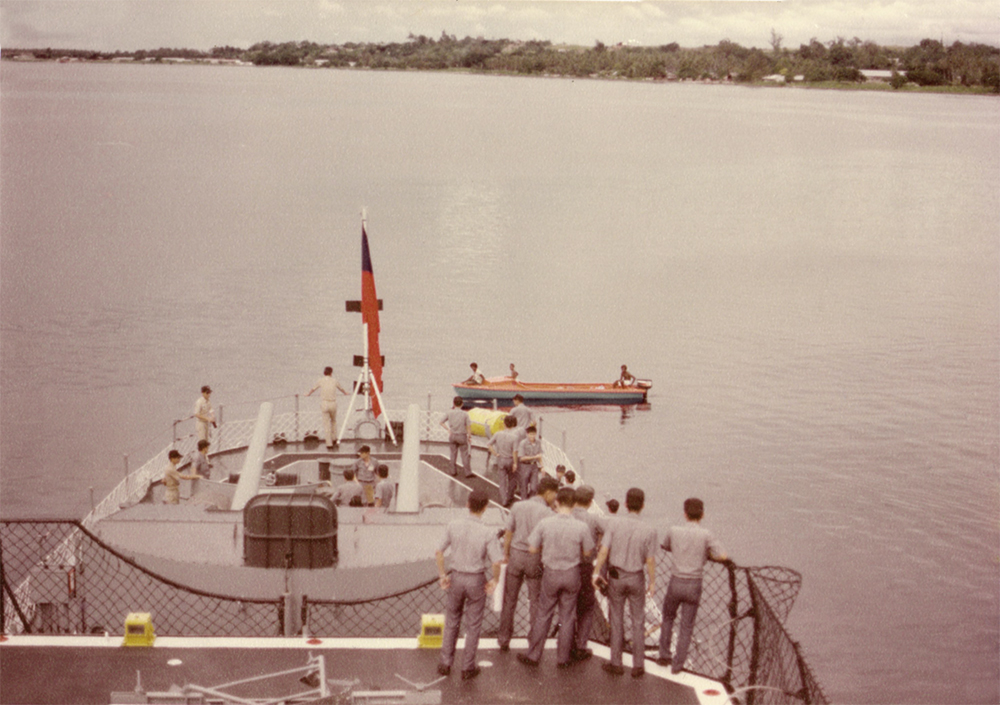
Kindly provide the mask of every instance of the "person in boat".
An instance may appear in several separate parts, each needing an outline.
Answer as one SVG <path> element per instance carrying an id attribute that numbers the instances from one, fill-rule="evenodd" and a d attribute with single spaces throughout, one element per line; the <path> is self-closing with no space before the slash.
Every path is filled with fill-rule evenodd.
<path id="1" fill-rule="evenodd" d="M 355 475 L 358 481 L 362 486 L 364 494 L 364 504 L 369 507 L 374 503 L 377 462 L 372 458 L 370 446 L 366 445 L 362 445 L 358 450 L 359 458 L 355 461 L 354 466 Z"/>
<path id="2" fill-rule="evenodd" d="M 471 417 L 463 408 L 464 400 L 459 396 L 455 396 L 453 400 L 453 406 L 441 423 L 442 427 L 449 432 L 449 444 L 452 476 L 457 476 L 458 472 L 457 462 L 459 453 L 461 451 L 464 470 L 464 477 L 468 478 L 473 475 L 471 467 Z"/>
<path id="3" fill-rule="evenodd" d="M 324 428 L 324 433 L 327 449 L 333 449 L 337 443 L 336 437 L 337 404 L 336 395 L 338 391 L 343 395 L 348 394 L 339 384 L 337 380 L 333 375 L 333 368 L 328 366 L 324 368 L 323 374 L 317 381 L 313 388 L 307 392 L 305 396 L 311 396 L 315 391 L 320 390 L 321 406 L 321 412 Z"/>
<path id="4" fill-rule="evenodd" d="M 388 511 L 390 505 L 394 494 L 394 489 L 393 485 L 388 479 L 389 467 L 384 464 L 380 464 L 375 471 L 380 479 L 375 488 L 375 502 L 374 506 L 384 512 Z"/>
<path id="5" fill-rule="evenodd" d="M 637 379 L 628 371 L 627 366 L 623 364 L 621 367 L 621 373 L 619 379 L 612 385 L 615 387 L 619 387 L 619 388 L 635 386 Z"/>
<path id="6" fill-rule="evenodd" d="M 622 656 L 624 644 L 624 608 L 628 600 L 632 625 L 632 677 L 640 677 L 644 674 L 645 614 L 645 595 L 652 595 L 655 589 L 655 557 L 657 542 L 657 530 L 639 518 L 644 506 L 644 492 L 638 488 L 630 488 L 626 494 L 627 515 L 606 523 L 606 529 L 592 575 L 592 582 L 597 588 L 603 580 L 601 574 L 604 563 L 608 563 L 608 589 L 611 659 L 601 667 L 612 675 L 623 675 Z M 644 568 L 648 573 L 648 582 L 644 578 Z"/>
<path id="7" fill-rule="evenodd" d="M 492 436 L 487 443 L 487 448 L 491 455 L 496 456 L 496 468 L 501 506 L 510 507 L 513 502 L 516 489 L 516 470 L 513 464 L 513 457 L 519 438 L 517 431 L 517 420 L 511 415 L 506 415 L 504 419 L 505 429 Z"/>
<path id="8" fill-rule="evenodd" d="M 559 623 L 557 645 L 557 666 L 563 668 L 572 664 L 577 595 L 580 588 L 580 563 L 592 555 L 594 544 L 588 526 L 574 517 L 575 491 L 570 488 L 561 488 L 556 495 L 556 514 L 539 522 L 528 539 L 529 552 L 541 554 L 543 569 L 537 618 L 529 634 L 528 652 L 517 655 L 522 664 L 534 667 L 539 664 L 547 637 L 557 608 L 559 613 Z"/>
<path id="9" fill-rule="evenodd" d="M 509 413 L 517 420 L 517 427 L 524 429 L 531 425 L 537 425 L 536 415 L 529 407 L 524 404 L 524 397 L 520 394 L 516 394 L 513 398 L 513 405 Z"/>
<path id="10" fill-rule="evenodd" d="M 361 485 L 357 480 L 353 468 L 344 469 L 343 476 L 345 481 L 337 488 L 332 497 L 333 504 L 340 506 L 357 506 L 359 507 L 364 505 L 364 491 Z"/>
<path id="11" fill-rule="evenodd" d="M 477 363 L 473 362 L 469 364 L 472 371 L 471 376 L 463 382 L 463 384 L 474 385 L 480 385 L 485 383 L 485 377 L 479 370 Z"/>
<path id="12" fill-rule="evenodd" d="M 538 610 L 542 573 L 541 555 L 529 553 L 528 539 L 535 527 L 541 520 L 551 516 L 559 487 L 555 478 L 547 475 L 539 480 L 536 496 L 523 499 L 513 504 L 507 518 L 503 542 L 503 562 L 507 566 L 506 571 L 498 637 L 501 651 L 508 651 L 513 632 L 514 617 L 522 584 L 527 583 L 529 604 L 529 626 L 535 623 Z"/>
<path id="13" fill-rule="evenodd" d="M 461 675 L 463 680 L 473 679 L 481 672 L 476 662 L 478 645 L 487 596 L 491 594 L 499 581 L 502 553 L 494 529 L 485 525 L 482 517 L 489 503 L 489 497 L 485 491 L 476 489 L 470 492 L 467 503 L 469 515 L 449 523 L 435 555 L 441 588 L 447 592 L 444 633 L 439 664 L 437 670 L 440 675 L 450 675 L 463 615 L 466 623 L 466 634 Z M 450 551 L 450 574 L 445 570 L 445 551 Z M 486 572 L 491 572 L 490 580 L 486 579 Z"/>
<path id="14" fill-rule="evenodd" d="M 196 419 L 196 434 L 199 440 L 209 440 L 209 425 L 213 428 L 217 427 L 214 411 L 210 402 L 210 397 L 213 390 L 207 385 L 201 387 L 201 396 L 195 401 L 193 417 Z"/>
<path id="15" fill-rule="evenodd" d="M 580 566 L 581 583 L 576 604 L 576 625 L 574 633 L 574 643 L 571 657 L 573 661 L 581 661 L 592 657 L 592 652 L 587 646 L 591 632 L 597 604 L 596 593 L 591 579 L 593 571 L 593 557 L 581 561 Z M 574 490 L 574 501 L 573 516 L 588 526 L 595 546 L 599 546 L 605 530 L 604 520 L 596 513 L 589 511 L 595 495 L 595 489 L 588 485 L 582 485 Z"/>
<path id="16" fill-rule="evenodd" d="M 171 450 L 168 454 L 168 465 L 164 472 L 163 482 L 164 488 L 164 501 L 168 504 L 179 504 L 180 500 L 180 493 L 179 488 L 181 479 L 196 480 L 199 476 L 196 474 L 181 474 L 177 469 L 182 457 L 181 453 L 176 450 Z"/>
<path id="17" fill-rule="evenodd" d="M 210 444 L 208 440 L 199 440 L 197 446 L 197 451 L 192 462 L 192 467 L 193 471 L 205 479 L 210 479 L 212 465 L 209 463 L 207 455 Z"/>
<path id="18" fill-rule="evenodd" d="M 537 428 L 532 424 L 526 428 L 526 437 L 520 440 L 514 453 L 514 465 L 517 469 L 518 490 L 522 498 L 529 498 L 535 494 L 537 487 L 538 479 L 544 455 L 541 443 L 537 437 Z"/>
<path id="19" fill-rule="evenodd" d="M 697 498 L 690 498 L 684 501 L 685 525 L 670 527 L 661 547 L 672 554 L 671 575 L 664 600 L 662 612 L 663 617 L 657 663 L 661 665 L 670 665 L 672 673 L 677 674 L 683 670 L 700 600 L 704 565 L 709 560 L 724 562 L 728 559 L 725 550 L 708 529 L 699 525 L 704 515 L 704 502 Z M 681 619 L 675 653 L 671 659 L 671 639 L 674 622 L 679 608 L 681 609 Z"/>
<path id="20" fill-rule="evenodd" d="M 509 378 L 511 382 L 517 383 L 518 373 L 515 368 L 514 363 L 509 363 Z"/>

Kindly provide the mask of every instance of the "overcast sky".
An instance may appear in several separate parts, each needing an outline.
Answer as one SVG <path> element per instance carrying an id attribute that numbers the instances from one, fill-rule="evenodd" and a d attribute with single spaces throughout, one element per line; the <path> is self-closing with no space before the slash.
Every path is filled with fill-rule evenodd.
<path id="1" fill-rule="evenodd" d="M 26 48 L 76 48 L 98 50 L 129 50 L 165 47 L 207 49 L 220 44 L 244 47 L 265 39 L 274 42 L 308 40 L 326 44 L 356 41 L 404 42 L 410 33 L 438 38 L 443 31 L 461 37 L 545 39 L 558 43 L 584 44 L 630 42 L 642 45 L 658 45 L 674 42 L 686 47 L 714 44 L 725 38 L 746 46 L 768 47 L 772 28 L 784 38 L 784 46 L 795 48 L 815 37 L 824 43 L 839 37 L 872 40 L 885 45 L 912 45 L 924 38 L 1000 45 L 1000 0 L 670 0 L 663 2 L 579 0 L 0 0 L 0 46 Z"/>

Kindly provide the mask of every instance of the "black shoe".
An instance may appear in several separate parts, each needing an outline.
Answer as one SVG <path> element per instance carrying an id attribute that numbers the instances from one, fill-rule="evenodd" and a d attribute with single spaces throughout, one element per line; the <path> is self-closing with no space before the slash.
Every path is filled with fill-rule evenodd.
<path id="1" fill-rule="evenodd" d="M 658 657 L 656 660 L 657 665 L 662 666 L 667 666 L 671 665 L 672 661 L 671 657 Z"/>
<path id="2" fill-rule="evenodd" d="M 638 678 L 643 676 L 645 672 L 644 668 L 640 667 L 636 668 L 632 668 L 631 673 L 631 678 Z"/>
<path id="3" fill-rule="evenodd" d="M 571 661 L 566 662 L 558 663 L 557 664 L 557 668 L 560 669 L 567 669 L 573 666 L 575 662 Z"/>
<path id="4" fill-rule="evenodd" d="M 591 649 L 577 649 L 572 652 L 571 657 L 573 661 L 581 662 L 586 660 L 592 657 L 593 653 Z"/>
<path id="5" fill-rule="evenodd" d="M 623 674 L 624 670 L 622 666 L 617 666 L 613 664 L 609 663 L 602 664 L 602 669 L 608 673 L 612 675 L 619 676 Z"/>
<path id="6" fill-rule="evenodd" d="M 450 666 L 447 666 L 443 664 L 439 664 L 437 667 L 437 671 L 439 675 L 446 676 L 450 675 L 451 670 Z"/>
<path id="7" fill-rule="evenodd" d="M 464 680 L 470 680 L 476 677 L 481 673 L 481 669 L 477 666 L 468 670 L 463 670 L 461 674 L 461 678 L 464 682 Z"/>
<path id="8" fill-rule="evenodd" d="M 501 652 L 505 653 L 510 651 L 510 647 L 509 643 L 507 644 L 501 644 L 499 648 Z"/>
<path id="9" fill-rule="evenodd" d="M 517 655 L 517 660 L 524 665 L 530 667 L 538 667 L 540 661 L 532 660 L 525 654 L 522 653 Z"/>
<path id="10" fill-rule="evenodd" d="M 472 473 L 470 473 L 463 476 L 466 479 L 472 478 L 476 476 Z"/>

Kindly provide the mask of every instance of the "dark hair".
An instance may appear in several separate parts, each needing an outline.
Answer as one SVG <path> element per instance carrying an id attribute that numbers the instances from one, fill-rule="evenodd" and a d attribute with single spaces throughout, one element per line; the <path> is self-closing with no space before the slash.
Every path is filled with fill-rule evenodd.
<path id="1" fill-rule="evenodd" d="M 526 429 L 526 433 L 530 433 L 534 432 L 537 433 L 537 429 L 535 425 L 529 425 Z"/>
<path id="2" fill-rule="evenodd" d="M 575 489 L 575 504 L 582 506 L 588 506 L 592 501 L 595 495 L 595 490 L 590 485 L 582 485 Z"/>
<path id="3" fill-rule="evenodd" d="M 558 504 L 561 506 L 565 506 L 572 507 L 575 502 L 575 489 L 567 487 L 563 487 L 558 490 L 556 499 Z"/>
<path id="4" fill-rule="evenodd" d="M 606 502 L 606 505 L 612 514 L 616 514 L 618 510 L 620 505 L 617 499 L 611 499 Z"/>
<path id="5" fill-rule="evenodd" d="M 364 453 L 366 452 L 370 454 L 371 450 L 370 446 L 366 445 L 361 445 L 358 451 L 360 455 L 360 453 Z"/>
<path id="6" fill-rule="evenodd" d="M 537 492 L 540 495 L 550 491 L 559 491 L 559 483 L 557 479 L 548 475 L 539 478 Z"/>
<path id="7" fill-rule="evenodd" d="M 378 476 L 384 479 L 388 477 L 389 469 L 387 465 L 383 464 L 379 464 L 376 469 Z"/>
<path id="8" fill-rule="evenodd" d="M 208 440 L 199 440 L 198 445 L 197 443 L 197 448 L 199 451 L 204 449 L 210 446 L 210 444 Z"/>
<path id="9" fill-rule="evenodd" d="M 684 511 L 687 518 L 693 520 L 699 520 L 703 517 L 704 511 L 704 505 L 703 501 L 697 498 L 687 498 L 684 503 Z"/>
<path id="10" fill-rule="evenodd" d="M 513 398 L 514 401 L 519 401 L 523 402 L 524 400 L 523 396 L 520 394 L 516 394 Z"/>
<path id="11" fill-rule="evenodd" d="M 332 375 L 333 369 L 332 367 L 328 366 L 324 368 L 324 375 L 328 375 L 326 376 Z"/>
<path id="12" fill-rule="evenodd" d="M 511 415 L 507 415 L 504 419 L 504 425 L 508 428 L 512 428 L 517 426 L 517 418 Z"/>
<path id="13" fill-rule="evenodd" d="M 201 387 L 201 392 L 204 393 L 206 392 L 211 393 L 211 388 L 207 385 Z"/>
<path id="14" fill-rule="evenodd" d="M 478 366 L 476 362 L 472 362 L 471 364 L 470 362 L 470 367 L 474 368 L 478 368 Z"/>
<path id="15" fill-rule="evenodd" d="M 489 502 L 489 495 L 483 490 L 476 489 L 470 492 L 467 503 L 468 509 L 473 513 L 477 514 L 483 511 Z"/>
<path id="16" fill-rule="evenodd" d="M 638 488 L 630 488 L 626 494 L 626 506 L 629 511 L 641 511 L 644 506 L 644 491 Z"/>
<path id="17" fill-rule="evenodd" d="M 344 480 L 348 481 L 352 481 L 355 477 L 355 473 L 353 469 L 348 468 L 343 471 Z"/>
<path id="18" fill-rule="evenodd" d="M 566 466 L 562 464 L 558 464 L 556 467 L 556 472 L 558 473 L 561 469 L 565 474 L 566 470 Z"/>
<path id="19" fill-rule="evenodd" d="M 575 472 L 571 470 L 567 470 L 564 476 L 565 479 L 568 484 L 572 484 L 575 482 L 576 478 Z"/>
<path id="20" fill-rule="evenodd" d="M 182 456 L 180 452 L 176 450 L 171 450 L 168 454 L 168 459 L 170 459 L 181 458 Z"/>
<path id="21" fill-rule="evenodd" d="M 463 406 L 464 402 L 463 398 L 459 396 L 455 396 L 453 400 L 453 407 L 457 408 Z"/>

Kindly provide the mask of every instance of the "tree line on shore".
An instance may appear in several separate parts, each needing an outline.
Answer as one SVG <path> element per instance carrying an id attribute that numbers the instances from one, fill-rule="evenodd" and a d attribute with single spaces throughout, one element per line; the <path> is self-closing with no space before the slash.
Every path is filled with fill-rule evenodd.
<path id="1" fill-rule="evenodd" d="M 949 46 L 938 40 L 926 39 L 911 47 L 888 47 L 854 37 L 848 41 L 841 37 L 824 43 L 814 38 L 796 49 L 783 46 L 783 38 L 772 29 L 769 50 L 745 47 L 729 40 L 696 48 L 683 48 L 675 42 L 655 47 L 620 45 L 608 46 L 598 40 L 592 47 L 554 45 L 548 41 L 493 40 L 467 37 L 459 39 L 444 32 L 438 39 L 411 35 L 406 42 L 325 44 L 306 41 L 278 43 L 260 42 L 246 49 L 220 45 L 209 51 L 165 48 L 114 53 L 74 50 L 3 50 L 3 58 L 23 57 L 27 51 L 37 59 L 60 59 L 156 61 L 183 59 L 191 61 L 237 61 L 251 64 L 345 68 L 440 70 L 459 69 L 513 74 L 635 79 L 758 82 L 766 76 L 782 76 L 786 81 L 864 83 L 863 69 L 891 71 L 890 83 L 896 88 L 912 83 L 922 86 L 958 86 L 1000 93 L 1000 48 L 982 44 L 955 42 Z"/>

